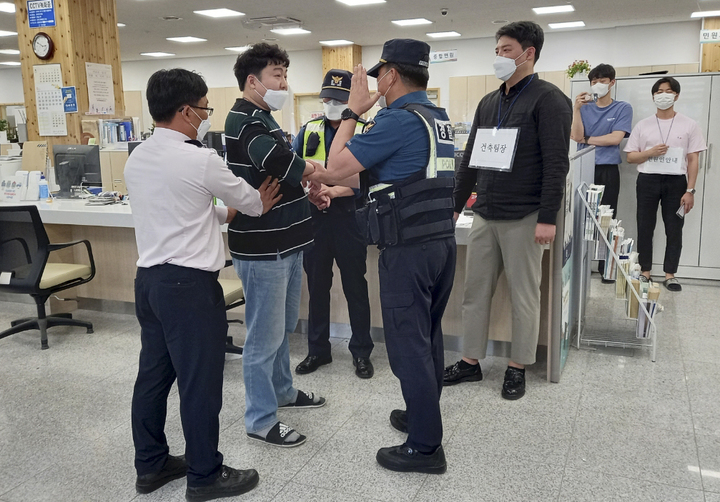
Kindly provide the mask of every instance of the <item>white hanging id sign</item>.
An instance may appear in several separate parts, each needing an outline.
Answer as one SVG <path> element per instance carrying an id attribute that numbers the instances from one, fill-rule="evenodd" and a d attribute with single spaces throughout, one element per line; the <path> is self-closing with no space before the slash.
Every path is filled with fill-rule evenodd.
<path id="1" fill-rule="evenodd" d="M 469 164 L 470 168 L 493 170 L 511 173 L 517 146 L 517 142 L 520 128 L 478 128 L 476 132 L 473 148 Z"/>
<path id="2" fill-rule="evenodd" d="M 684 152 L 683 147 L 670 147 L 665 155 L 649 158 L 643 165 L 645 173 L 652 174 L 670 174 L 679 175 L 684 174 L 682 168 L 683 168 Z"/>

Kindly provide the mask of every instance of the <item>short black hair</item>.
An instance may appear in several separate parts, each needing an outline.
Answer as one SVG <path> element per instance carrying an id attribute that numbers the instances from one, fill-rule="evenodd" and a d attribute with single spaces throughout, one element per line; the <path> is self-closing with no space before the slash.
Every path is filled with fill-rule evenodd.
<path id="1" fill-rule="evenodd" d="M 245 84 L 248 76 L 252 74 L 259 78 L 262 70 L 271 64 L 276 65 L 282 65 L 288 69 L 290 63 L 288 53 L 275 44 L 259 43 L 255 44 L 238 56 L 234 68 L 234 73 L 238 82 L 240 90 L 244 91 Z"/>
<path id="2" fill-rule="evenodd" d="M 535 57 L 534 62 L 538 61 L 544 42 L 544 33 L 541 27 L 536 23 L 529 21 L 519 21 L 510 23 L 500 28 L 497 32 L 495 37 L 497 42 L 501 37 L 506 36 L 514 39 L 519 42 L 524 51 L 531 47 L 535 47 Z"/>
<path id="3" fill-rule="evenodd" d="M 148 81 L 146 95 L 150 114 L 155 122 L 169 122 L 183 105 L 196 105 L 201 99 L 207 95 L 208 88 L 202 76 L 198 73 L 180 68 L 167 70 L 163 69 L 154 73 Z"/>
<path id="4" fill-rule="evenodd" d="M 671 77 L 664 77 L 656 81 L 652 88 L 651 92 L 653 95 L 658 91 L 661 84 L 665 83 L 669 84 L 672 91 L 679 95 L 680 93 L 681 87 L 679 83 L 675 78 Z"/>
<path id="5" fill-rule="evenodd" d="M 423 89 L 427 89 L 427 85 L 429 80 L 429 72 L 427 68 L 419 66 L 399 63 L 386 63 L 388 69 L 393 68 L 398 72 L 403 83 L 408 87 Z"/>
<path id="6" fill-rule="evenodd" d="M 606 64 L 600 64 L 592 69 L 589 73 L 588 77 L 590 82 L 591 81 L 596 79 L 609 78 L 611 81 L 616 79 L 616 72 L 613 66 Z"/>

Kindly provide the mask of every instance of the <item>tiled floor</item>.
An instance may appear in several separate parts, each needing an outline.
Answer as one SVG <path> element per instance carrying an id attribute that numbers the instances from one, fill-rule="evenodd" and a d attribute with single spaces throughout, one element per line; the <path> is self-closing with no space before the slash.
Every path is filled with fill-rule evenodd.
<path id="1" fill-rule="evenodd" d="M 367 382 L 354 376 L 346 340 L 334 339 L 334 362 L 311 375 L 294 377 L 299 388 L 317 391 L 328 398 L 328 406 L 317 410 L 281 412 L 282 419 L 310 437 L 300 448 L 282 450 L 247 441 L 243 424 L 244 399 L 241 359 L 226 362 L 220 448 L 230 466 L 259 469 L 261 481 L 257 489 L 236 500 L 259 501 L 616 501 L 720 502 L 720 336 L 718 332 L 720 287 L 711 284 L 687 285 L 681 294 L 662 293 L 665 312 L 659 316 L 660 338 L 657 363 L 650 362 L 647 352 L 627 350 L 572 350 L 560 384 L 546 384 L 544 364 L 528 371 L 528 395 L 516 403 L 502 400 L 498 394 L 507 360 L 492 357 L 483 362 L 484 381 L 445 389 L 442 399 L 448 472 L 440 476 L 394 473 L 378 467 L 373 456 L 379 447 L 402 443 L 404 436 L 390 427 L 387 414 L 403 404 L 398 384 L 389 368 L 383 344 L 378 344 L 373 355 L 376 376 Z M 50 332 L 50 350 L 40 351 L 38 333 L 27 333 L 0 340 L 0 502 L 57 501 L 112 501 L 165 502 L 184 500 L 184 480 L 175 481 L 153 494 L 137 496 L 134 489 L 133 451 L 129 420 L 131 397 L 139 349 L 139 330 L 135 317 L 79 310 L 76 316 L 94 322 L 96 333 L 88 335 L 81 329 L 57 327 Z M 609 300 L 615 288 L 593 281 L 588 323 L 613 316 L 622 306 Z M 173 454 L 184 451 L 176 392 L 171 395 L 167 433 Z M 15 318 L 33 313 L 32 305 L 0 302 L 0 327 Z M 291 355 L 293 367 L 307 354 L 302 335 L 291 335 Z M 242 337 L 244 329 L 232 324 L 231 334 Z M 446 352 L 446 363 L 455 361 L 459 354 Z"/>

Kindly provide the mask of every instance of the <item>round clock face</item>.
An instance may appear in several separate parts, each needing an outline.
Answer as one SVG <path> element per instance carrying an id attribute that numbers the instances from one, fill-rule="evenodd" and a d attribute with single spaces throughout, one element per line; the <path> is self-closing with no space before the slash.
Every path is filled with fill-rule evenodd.
<path id="1" fill-rule="evenodd" d="M 43 59 L 49 59 L 52 55 L 53 43 L 49 36 L 44 33 L 38 33 L 34 38 L 32 43 L 32 47 L 34 52 L 38 58 Z"/>

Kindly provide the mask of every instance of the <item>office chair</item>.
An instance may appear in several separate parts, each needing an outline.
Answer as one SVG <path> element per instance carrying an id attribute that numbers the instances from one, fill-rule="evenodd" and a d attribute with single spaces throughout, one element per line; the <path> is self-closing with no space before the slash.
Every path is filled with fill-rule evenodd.
<path id="1" fill-rule="evenodd" d="M 223 290 L 226 311 L 245 304 L 244 292 L 241 279 L 217 279 Z M 243 347 L 233 344 L 233 336 L 227 336 L 225 352 L 227 353 L 243 355 Z M 227 323 L 234 323 L 243 324 L 243 321 L 238 319 L 228 319 Z M 232 260 L 227 260 L 224 267 L 232 266 Z"/>
<path id="2" fill-rule="evenodd" d="M 0 332 L 0 339 L 29 329 L 39 329 L 41 337 L 41 349 L 48 349 L 47 328 L 60 325 L 85 327 L 88 333 L 93 333 L 92 323 L 72 319 L 72 314 L 59 314 L 46 316 L 45 302 L 54 293 L 89 282 L 95 275 L 95 266 L 90 243 L 86 240 L 57 244 L 50 243 L 36 206 L 22 206 L 0 207 L 0 292 L 19 294 L 29 294 L 36 302 L 38 314 L 36 318 L 19 319 L 11 322 L 11 328 Z M 50 253 L 73 246 L 84 243 L 88 254 L 90 265 L 67 263 L 47 263 Z"/>

